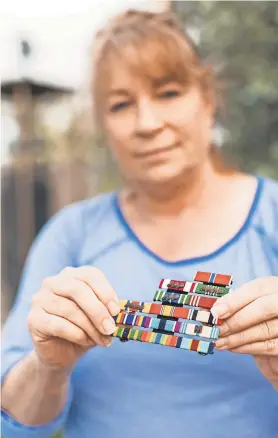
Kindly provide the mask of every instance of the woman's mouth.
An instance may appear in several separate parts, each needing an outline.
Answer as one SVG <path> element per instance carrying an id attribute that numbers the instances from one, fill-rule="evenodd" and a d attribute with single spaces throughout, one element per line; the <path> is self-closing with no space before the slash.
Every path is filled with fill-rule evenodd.
<path id="1" fill-rule="evenodd" d="M 168 146 L 167 146 L 156 148 L 145 150 L 141 150 L 137 152 L 135 152 L 134 156 L 137 158 L 144 158 L 159 157 L 164 155 L 164 154 L 169 152 L 179 147 L 179 143 L 175 143 L 175 144 Z"/>

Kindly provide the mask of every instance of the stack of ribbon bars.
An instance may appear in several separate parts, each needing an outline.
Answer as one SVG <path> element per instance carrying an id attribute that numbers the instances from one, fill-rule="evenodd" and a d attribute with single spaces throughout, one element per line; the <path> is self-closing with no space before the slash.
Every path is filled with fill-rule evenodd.
<path id="1" fill-rule="evenodd" d="M 231 291 L 232 279 L 231 275 L 217 274 L 197 271 L 193 282 L 167 279 L 162 279 L 156 292 L 152 302 L 145 302 L 120 300 L 121 311 L 115 318 L 117 327 L 112 336 L 117 337 L 122 341 L 134 340 L 194 351 L 202 355 L 213 354 L 214 348 L 214 341 L 219 338 L 219 326 L 223 322 L 219 319 L 214 318 L 210 310 L 217 299 Z"/>

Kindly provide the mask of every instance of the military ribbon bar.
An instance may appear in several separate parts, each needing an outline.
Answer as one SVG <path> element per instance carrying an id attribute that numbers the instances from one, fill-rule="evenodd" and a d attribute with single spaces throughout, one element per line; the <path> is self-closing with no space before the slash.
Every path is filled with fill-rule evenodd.
<path id="1" fill-rule="evenodd" d="M 211 309 L 214 304 L 217 300 L 217 298 L 202 296 L 194 294 L 186 294 L 188 295 L 178 293 L 174 293 L 166 291 L 162 289 L 157 291 L 154 296 L 154 301 L 159 301 L 163 303 L 169 303 L 176 304 L 187 305 L 195 307 L 203 307 L 201 308 Z"/>
<path id="2" fill-rule="evenodd" d="M 221 319 L 214 318 L 211 312 L 204 310 L 200 310 L 189 308 L 173 306 L 166 305 L 153 303 L 149 302 L 140 302 L 125 300 L 120 300 L 120 306 L 121 310 L 125 310 L 133 312 L 139 311 L 143 313 L 159 315 L 183 319 L 192 320 L 209 324 L 210 325 L 221 325 L 222 323 Z"/>
<path id="3" fill-rule="evenodd" d="M 212 296 L 216 297 L 220 297 L 229 293 L 231 287 L 226 287 L 211 285 L 195 282 L 181 281 L 166 279 L 162 279 L 159 284 L 159 289 L 165 289 L 169 291 L 176 291 L 180 293 L 192 293 Z"/>
<path id="4" fill-rule="evenodd" d="M 205 355 L 208 354 L 212 354 L 214 349 L 214 344 L 211 342 L 170 335 L 160 333 L 156 333 L 151 331 L 146 331 L 130 328 L 118 327 L 112 336 L 117 337 L 124 341 L 131 340 L 156 344 L 172 347 L 188 350 L 195 351 Z"/>
<path id="5" fill-rule="evenodd" d="M 163 318 L 139 315 L 135 313 L 121 312 L 115 317 L 114 317 L 116 324 L 121 324 L 125 325 L 132 326 L 142 327 L 146 329 L 151 329 L 167 331 L 175 333 L 191 335 L 192 336 L 202 337 L 215 340 L 218 339 L 219 331 L 219 327 L 211 327 L 204 325 L 200 325 L 192 323 L 183 322 L 178 320 L 170 320 Z"/>

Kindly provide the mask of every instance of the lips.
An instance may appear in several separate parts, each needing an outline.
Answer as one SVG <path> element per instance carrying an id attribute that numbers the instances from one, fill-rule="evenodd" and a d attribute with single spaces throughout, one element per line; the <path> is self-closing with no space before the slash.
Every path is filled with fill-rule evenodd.
<path id="1" fill-rule="evenodd" d="M 157 148 L 155 149 L 145 150 L 141 150 L 135 153 L 134 155 L 139 158 L 145 158 L 159 155 L 177 148 L 178 144 L 179 143 L 175 143 L 175 144 L 169 146 Z"/>

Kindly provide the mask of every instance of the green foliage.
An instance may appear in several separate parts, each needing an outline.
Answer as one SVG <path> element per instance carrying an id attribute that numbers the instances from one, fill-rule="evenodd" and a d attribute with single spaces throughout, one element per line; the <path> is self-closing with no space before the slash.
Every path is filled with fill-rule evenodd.
<path id="1" fill-rule="evenodd" d="M 193 27 L 201 32 L 199 46 L 202 57 L 206 62 L 211 63 L 215 66 L 219 77 L 225 86 L 224 104 L 225 110 L 219 115 L 219 120 L 228 133 L 224 143 L 224 150 L 245 170 L 276 178 L 278 177 L 278 10 L 276 2 L 266 1 L 262 2 L 244 1 L 237 2 L 231 1 L 173 1 L 173 9 L 188 29 Z"/>

